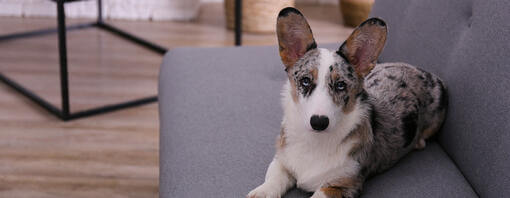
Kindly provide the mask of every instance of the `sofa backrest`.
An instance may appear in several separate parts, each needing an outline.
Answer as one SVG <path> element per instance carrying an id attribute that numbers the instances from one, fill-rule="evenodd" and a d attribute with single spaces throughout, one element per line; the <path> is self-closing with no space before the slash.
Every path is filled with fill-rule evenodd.
<path id="1" fill-rule="evenodd" d="M 390 62 L 403 61 L 423 68 L 440 76 L 446 83 L 449 90 L 449 106 L 447 119 L 438 137 L 440 144 L 452 158 L 477 193 L 482 197 L 507 197 L 510 193 L 510 0 L 377 0 L 371 15 L 386 20 L 389 30 L 387 44 L 380 58 L 380 62 Z"/>

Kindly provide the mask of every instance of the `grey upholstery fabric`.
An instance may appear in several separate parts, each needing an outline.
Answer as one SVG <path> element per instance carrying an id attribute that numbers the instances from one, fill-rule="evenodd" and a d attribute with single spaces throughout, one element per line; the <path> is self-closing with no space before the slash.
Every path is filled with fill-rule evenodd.
<path id="1" fill-rule="evenodd" d="M 388 43 L 381 57 L 381 61 L 403 61 L 420 66 L 441 76 L 449 88 L 450 104 L 447 121 L 439 138 L 441 144 L 453 159 L 481 197 L 507 197 L 510 193 L 510 116 L 510 0 L 444 0 L 426 1 L 386 0 L 376 2 L 372 15 L 385 19 L 389 25 Z"/>
<path id="2" fill-rule="evenodd" d="M 452 161 L 443 150 L 436 142 L 432 142 L 428 144 L 425 150 L 412 152 L 393 167 L 387 171 L 368 180 L 362 193 L 362 198 L 397 197 L 430 198 L 443 198 L 458 197 L 456 198 L 478 197 Z"/>
<path id="3" fill-rule="evenodd" d="M 263 182 L 266 169 L 273 156 L 275 139 L 279 132 L 282 113 L 279 93 L 286 78 L 276 47 L 241 47 L 243 48 L 175 49 L 166 55 L 161 69 L 160 84 L 160 118 L 161 122 L 160 147 L 160 198 L 184 197 L 243 197 L 252 189 Z M 432 143 L 425 151 L 416 152 L 405 158 L 397 166 L 386 173 L 369 180 L 364 191 L 364 197 L 476 197 L 472 189 L 452 162 L 436 143 Z M 311 195 L 295 189 L 289 192 L 285 197 L 290 198 L 307 197 Z M 335 44 L 327 47 L 336 47 L 340 44 Z"/>
<path id="4" fill-rule="evenodd" d="M 284 71 L 274 47 L 243 47 L 241 48 L 175 49 L 166 54 L 160 73 L 160 86 L 159 90 L 161 127 L 160 140 L 160 196 L 166 198 L 235 197 L 244 197 L 264 176 L 265 169 L 271 160 L 274 152 L 275 137 L 279 132 L 282 113 L 279 94 L 285 77 Z"/>

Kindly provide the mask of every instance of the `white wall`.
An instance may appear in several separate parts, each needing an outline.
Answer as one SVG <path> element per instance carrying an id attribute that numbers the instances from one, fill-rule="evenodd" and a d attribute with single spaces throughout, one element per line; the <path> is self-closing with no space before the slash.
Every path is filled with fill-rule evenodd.
<path id="1" fill-rule="evenodd" d="M 103 14 L 105 18 L 137 20 L 189 20 L 194 18 L 197 14 L 199 10 L 199 2 L 223 2 L 223 0 L 103 0 Z M 47 0 L 0 0 L 0 16 L 13 16 L 36 17 L 43 16 L 56 16 L 56 7 L 54 2 Z M 97 16 L 97 1 L 92 0 L 66 4 L 66 16 L 74 18 L 93 18 Z M 310 3 L 338 4 L 338 0 L 297 0 L 297 2 Z"/>
<path id="2" fill-rule="evenodd" d="M 338 0 L 296 0 L 296 2 L 301 3 L 299 2 L 305 3 L 309 3 L 324 4 L 333 4 L 337 5 L 339 3 Z"/>
<path id="3" fill-rule="evenodd" d="M 200 0 L 103 0 L 103 16 L 107 18 L 141 20 L 187 20 L 191 19 L 198 13 Z M 56 6 L 54 2 L 47 0 L 0 0 L 0 16 L 22 16 L 26 17 L 39 16 L 56 16 Z M 66 14 L 69 17 L 93 18 L 97 16 L 97 1 L 92 0 L 65 4 Z"/>
<path id="4" fill-rule="evenodd" d="M 295 0 L 299 3 L 309 3 L 326 4 L 338 4 L 338 0 Z M 202 0 L 202 2 L 223 2 L 223 0 Z"/>

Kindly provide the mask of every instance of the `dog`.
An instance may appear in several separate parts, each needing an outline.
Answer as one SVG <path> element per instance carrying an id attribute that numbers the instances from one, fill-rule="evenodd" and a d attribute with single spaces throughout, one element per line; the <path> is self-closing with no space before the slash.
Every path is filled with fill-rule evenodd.
<path id="1" fill-rule="evenodd" d="M 318 48 L 306 19 L 297 9 L 288 7 L 281 10 L 277 19 L 277 34 L 279 46 L 279 53 L 288 77 L 282 92 L 282 101 L 284 113 L 280 134 L 277 139 L 275 155 L 267 170 L 264 183 L 248 193 L 247 198 L 266 198 L 281 197 L 290 187 L 294 186 L 313 193 L 312 198 L 350 198 L 359 196 L 364 182 L 370 176 L 390 168 L 402 157 L 414 149 L 423 149 L 426 145 L 426 140 L 438 131 L 444 121 L 448 103 L 447 87 L 439 77 L 406 63 L 387 63 L 377 64 L 377 60 L 386 42 L 387 26 L 383 20 L 376 18 L 368 19 L 357 27 L 337 51 Z"/>

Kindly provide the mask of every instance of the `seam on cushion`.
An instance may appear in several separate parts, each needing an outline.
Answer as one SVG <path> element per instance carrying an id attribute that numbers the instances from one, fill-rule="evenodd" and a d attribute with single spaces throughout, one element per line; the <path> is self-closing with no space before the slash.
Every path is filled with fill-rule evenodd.
<path id="1" fill-rule="evenodd" d="M 470 182 L 459 167 L 458 165 L 453 159 L 447 151 L 448 150 L 445 150 L 443 146 L 438 142 L 439 147 L 440 147 L 447 156 L 449 159 L 454 165 L 456 169 L 457 169 L 464 179 L 468 184 L 475 194 L 476 196 L 480 198 L 480 196 L 473 184 Z"/>

